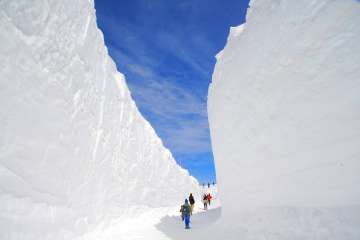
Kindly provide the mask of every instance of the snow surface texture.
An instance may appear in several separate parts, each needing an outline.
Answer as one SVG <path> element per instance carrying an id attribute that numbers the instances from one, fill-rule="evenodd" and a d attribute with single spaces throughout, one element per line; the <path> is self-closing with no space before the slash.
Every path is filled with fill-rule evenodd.
<path id="1" fill-rule="evenodd" d="M 175 205 L 182 202 L 191 190 L 197 192 L 198 182 L 177 165 L 169 151 L 165 148 L 151 126 L 141 115 L 131 97 L 123 75 L 117 72 L 115 65 L 108 55 L 101 32 L 97 27 L 93 3 L 85 0 L 68 0 L 64 1 L 50 0 L 1 0 L 0 5 L 0 204 L 0 239 L 69 239 L 89 231 L 95 226 L 105 227 L 113 219 L 141 208 Z"/>
<path id="2" fill-rule="evenodd" d="M 274 239 L 360 239 L 360 126 L 360 2 L 351 0 L 313 0 L 309 1 L 287 0 L 252 0 L 245 25 L 231 29 L 226 48 L 217 55 L 217 62 L 209 92 L 208 112 L 217 173 L 219 192 L 222 204 L 222 224 L 240 233 L 234 239 Z"/>

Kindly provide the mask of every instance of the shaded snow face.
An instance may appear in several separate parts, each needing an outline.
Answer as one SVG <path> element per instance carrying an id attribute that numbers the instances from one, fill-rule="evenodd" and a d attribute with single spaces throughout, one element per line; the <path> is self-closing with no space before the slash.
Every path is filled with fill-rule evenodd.
<path id="1" fill-rule="evenodd" d="M 258 0 L 252 1 L 245 26 L 231 31 L 227 45 L 219 55 L 209 92 L 208 111 L 220 193 L 222 198 L 223 214 L 230 214 L 242 207 L 234 207 L 234 198 L 240 206 L 345 206 L 360 204 L 360 190 L 357 186 L 360 181 L 360 123 L 360 24 L 360 3 L 355 1 L 278 1 Z"/>
<path id="2" fill-rule="evenodd" d="M 55 239 L 74 236 L 87 230 L 98 223 L 104 224 L 132 207 L 140 205 L 151 206 L 164 206 L 176 204 L 187 196 L 189 191 L 196 192 L 197 181 L 177 165 L 169 151 L 165 149 L 151 126 L 139 113 L 131 97 L 122 74 L 118 73 L 105 48 L 102 34 L 97 28 L 93 5 L 86 0 L 66 1 L 24 0 L 14 1 L 6 0 L 0 2 L 0 140 L 0 239 L 18 239 L 25 235 L 27 239 Z"/>

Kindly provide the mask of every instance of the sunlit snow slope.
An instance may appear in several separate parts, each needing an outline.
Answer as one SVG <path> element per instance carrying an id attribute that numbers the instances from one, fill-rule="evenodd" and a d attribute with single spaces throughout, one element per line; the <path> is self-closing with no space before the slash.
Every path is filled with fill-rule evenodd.
<path id="1" fill-rule="evenodd" d="M 210 126 L 217 172 L 219 190 L 222 202 L 223 221 L 234 224 L 236 218 L 244 219 L 238 212 L 249 207 L 279 207 L 279 211 L 272 209 L 270 216 L 265 212 L 255 211 L 259 219 L 248 225 L 253 228 L 260 226 L 273 226 L 274 222 L 282 221 L 282 227 L 272 229 L 273 235 L 261 235 L 280 238 L 285 231 L 291 239 L 301 236 L 306 237 L 301 239 L 346 239 L 350 236 L 348 231 L 354 230 L 359 238 L 360 214 L 360 127 L 360 2 L 352 0 L 313 0 L 309 1 L 285 0 L 252 0 L 245 25 L 232 29 L 226 47 L 219 55 L 209 92 L 208 106 Z M 347 234 L 341 237 L 330 234 L 342 227 Z M 294 224 L 294 232 L 288 231 L 290 221 Z M 351 220 L 346 218 L 352 213 Z"/>
<path id="2" fill-rule="evenodd" d="M 0 239 L 67 239 L 87 231 L 97 224 L 104 224 L 126 211 L 140 205 L 152 207 L 172 205 L 187 196 L 188 192 L 197 186 L 196 180 L 178 166 L 150 125 L 140 114 L 130 95 L 123 76 L 117 72 L 115 65 L 108 55 L 101 31 L 97 28 L 93 3 L 85 0 L 68 0 L 64 1 L 50 0 L 0 0 L 0 218 Z"/>

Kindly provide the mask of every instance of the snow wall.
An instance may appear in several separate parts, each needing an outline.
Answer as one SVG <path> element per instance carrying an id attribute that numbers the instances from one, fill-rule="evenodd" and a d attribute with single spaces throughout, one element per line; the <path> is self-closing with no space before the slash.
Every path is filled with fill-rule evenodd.
<path id="1" fill-rule="evenodd" d="M 130 95 L 123 75 L 118 72 L 104 45 L 103 35 L 97 27 L 94 7 L 94 3 L 84 0 L 68 0 L 64 1 L 50 0 L 6 0 L 0 2 L 0 171 L 0 239 L 70 239 L 74 236 L 85 232 L 98 224 L 104 225 L 125 212 L 142 205 L 153 207 L 173 205 L 181 203 L 191 190 L 196 191 L 198 183 L 183 169 L 178 166 L 149 123 L 142 117 Z"/>
<path id="2" fill-rule="evenodd" d="M 245 25 L 231 29 L 225 49 L 218 54 L 212 83 L 209 89 L 208 106 L 210 127 L 218 181 L 219 192 L 222 202 L 222 221 L 230 225 L 245 221 L 239 211 L 269 206 L 273 210 L 254 210 L 254 215 L 260 219 L 253 220 L 251 229 L 266 225 L 273 226 L 277 220 L 282 221 L 282 227 L 267 230 L 280 235 L 259 235 L 257 239 L 267 236 L 283 239 L 319 239 L 360 239 L 360 209 L 360 105 L 360 2 L 352 0 L 313 0 L 309 1 L 287 0 L 251 0 Z M 340 224 L 345 226 L 337 235 L 325 235 L 331 231 L 337 231 Z M 289 231 L 290 224 L 298 225 L 297 233 Z M 352 235 L 341 235 L 342 230 L 346 232 L 353 230 Z M 327 228 L 322 233 L 322 224 Z M 309 231 L 311 225 L 314 232 Z"/>

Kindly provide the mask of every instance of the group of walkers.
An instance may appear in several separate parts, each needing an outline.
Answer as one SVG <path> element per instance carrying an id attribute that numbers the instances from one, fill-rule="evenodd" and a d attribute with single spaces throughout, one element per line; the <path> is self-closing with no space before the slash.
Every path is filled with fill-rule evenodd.
<path id="1" fill-rule="evenodd" d="M 185 201 L 183 205 L 182 205 L 180 209 L 182 221 L 184 221 L 185 225 L 185 229 L 189 229 L 190 227 L 190 217 L 192 214 L 194 209 L 195 201 L 194 197 L 191 192 L 187 200 L 186 198 Z M 210 193 L 204 193 L 203 198 L 202 196 L 202 201 L 204 205 L 204 210 L 207 210 L 210 205 L 212 197 Z"/>
<path id="2" fill-rule="evenodd" d="M 207 185 L 209 189 L 210 187 L 210 183 L 208 181 Z M 205 187 L 205 183 L 202 183 L 202 186 Z M 213 182 L 212 185 L 215 186 L 215 182 Z"/>

